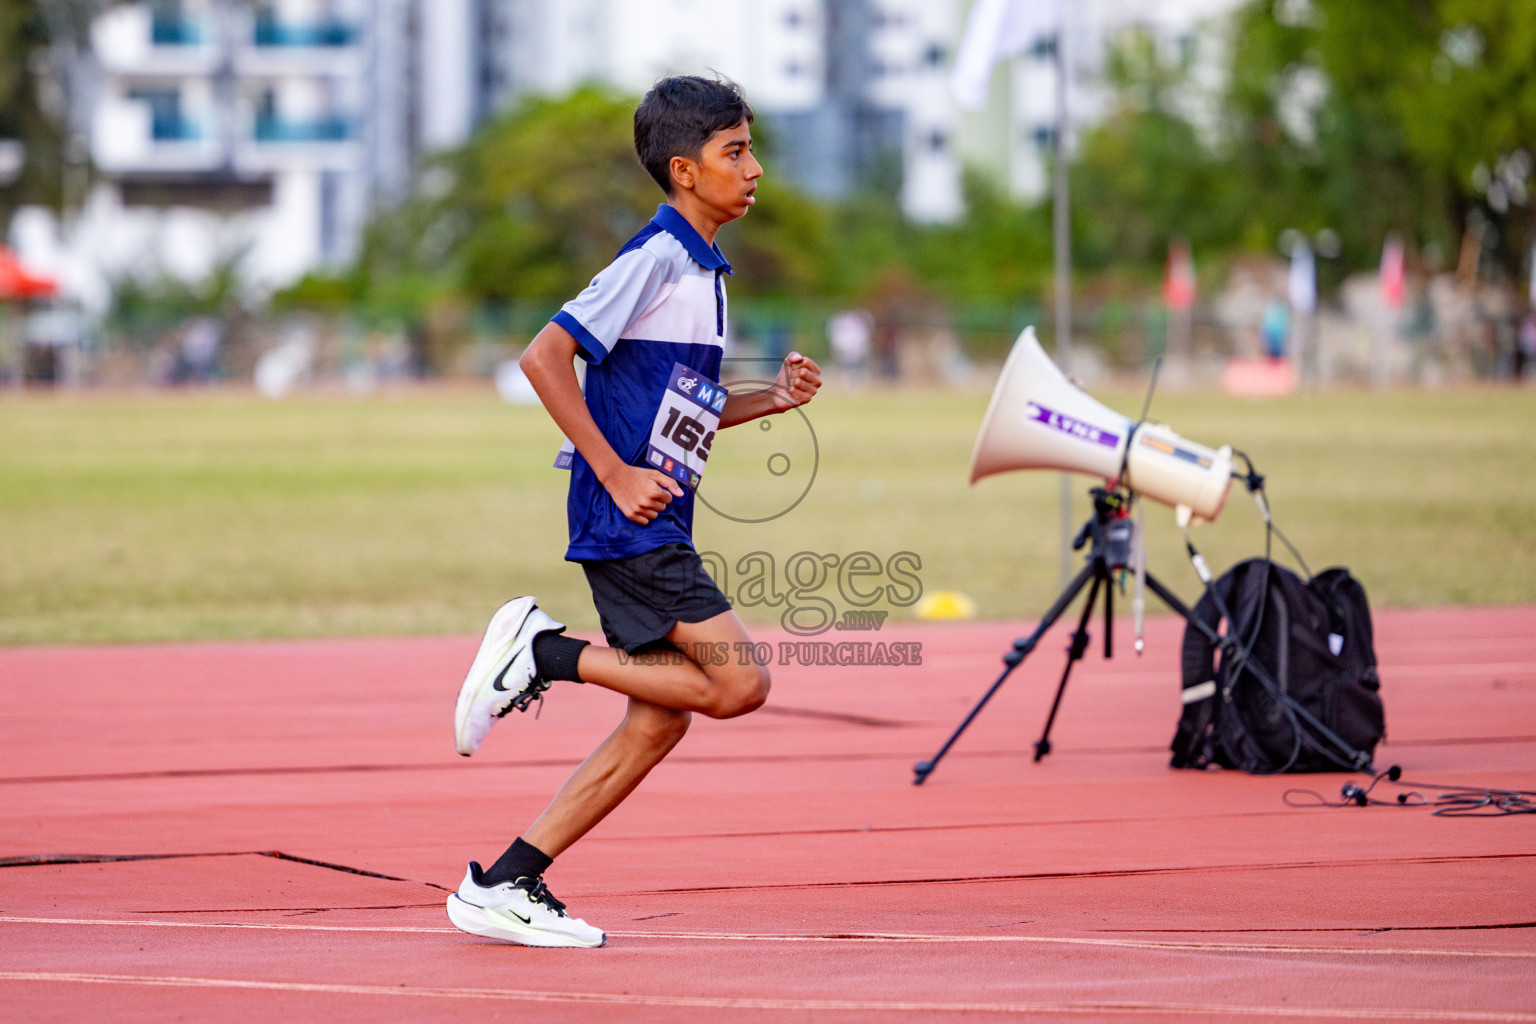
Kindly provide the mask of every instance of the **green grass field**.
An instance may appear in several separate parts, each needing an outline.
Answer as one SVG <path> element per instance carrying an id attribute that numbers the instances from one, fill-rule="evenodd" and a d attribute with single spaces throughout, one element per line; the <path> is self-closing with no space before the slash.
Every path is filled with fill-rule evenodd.
<path id="1" fill-rule="evenodd" d="M 596 625 L 581 572 L 565 561 L 564 474 L 549 468 L 560 437 L 541 409 L 507 407 L 485 390 L 459 389 L 366 398 L 312 397 L 271 404 L 240 393 L 126 397 L 6 397 L 0 410 L 0 643 L 476 632 L 500 600 L 528 591 L 574 626 Z M 957 589 L 971 595 L 986 618 L 1034 618 L 1060 588 L 1058 478 L 1054 472 L 1015 473 L 966 486 L 969 453 L 986 395 L 827 392 L 807 411 L 722 434 L 703 494 L 720 513 L 699 509 L 696 543 L 724 559 L 726 592 L 741 597 L 741 558 L 759 551 L 779 575 L 793 568 L 809 593 L 817 562 L 829 573 L 820 593 L 836 598 L 836 570 L 859 550 L 874 556 L 853 584 L 863 590 L 896 580 L 888 562 L 899 551 L 917 556 L 902 569 L 926 590 Z M 1506 389 L 1440 393 L 1330 394 L 1262 404 L 1189 394 L 1159 396 L 1153 414 L 1196 441 L 1245 448 L 1268 477 L 1276 519 L 1315 568 L 1346 563 L 1362 579 L 1377 606 L 1536 602 L 1536 395 Z M 1195 534 L 1214 568 L 1263 551 L 1258 513 L 1239 489 L 1220 520 Z M 1198 592 L 1169 509 L 1154 505 L 1147 512 L 1150 566 L 1183 595 Z M 740 604 L 747 621 L 778 621 L 782 607 Z M 1107 395 L 1107 403 L 1134 415 L 1139 395 Z M 1088 478 L 1074 478 L 1078 519 L 1086 514 Z"/>

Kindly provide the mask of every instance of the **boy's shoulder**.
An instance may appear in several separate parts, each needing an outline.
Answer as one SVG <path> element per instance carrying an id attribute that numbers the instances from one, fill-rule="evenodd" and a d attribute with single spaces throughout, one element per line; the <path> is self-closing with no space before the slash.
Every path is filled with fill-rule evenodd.
<path id="1" fill-rule="evenodd" d="M 706 271 L 724 270 L 728 274 L 731 268 L 717 245 L 709 244 L 675 207 L 665 203 L 658 206 L 656 213 L 619 251 L 616 260 L 630 252 L 638 250 L 651 253 L 661 261 L 687 269 L 692 263 Z"/>
<path id="2" fill-rule="evenodd" d="M 613 262 L 617 262 L 632 252 L 644 252 L 659 260 L 666 241 L 664 230 L 653 217 L 640 230 L 621 246 L 616 254 Z M 660 244 L 657 237 L 661 236 Z"/>
<path id="3" fill-rule="evenodd" d="M 622 246 L 611 263 L 595 275 L 588 287 L 562 307 L 552 320 L 575 338 L 588 362 L 601 363 L 623 337 L 641 332 L 647 340 L 708 345 L 721 343 L 724 335 L 724 298 L 719 276 L 732 271 L 717 247 L 708 244 L 675 208 L 662 204 L 655 216 Z"/>
<path id="4" fill-rule="evenodd" d="M 591 283 L 593 287 L 602 288 L 604 284 L 617 285 L 623 280 L 638 277 L 649 277 L 664 280 L 674 279 L 687 271 L 691 258 L 685 247 L 653 220 L 622 245 L 611 261 L 595 275 Z"/>
<path id="5" fill-rule="evenodd" d="M 675 284 L 687 276 L 708 276 L 722 272 L 730 275 L 732 269 L 718 248 L 705 242 L 676 209 L 663 203 L 654 217 L 621 246 L 612 261 L 593 277 L 590 288 L 599 292 L 626 289 L 646 280 L 659 285 Z"/>

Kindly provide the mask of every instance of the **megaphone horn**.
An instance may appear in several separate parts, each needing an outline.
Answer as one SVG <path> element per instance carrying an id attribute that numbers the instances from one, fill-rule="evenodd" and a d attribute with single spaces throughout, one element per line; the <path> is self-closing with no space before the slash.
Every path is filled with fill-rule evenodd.
<path id="1" fill-rule="evenodd" d="M 1112 481 L 1122 477 L 1120 483 L 1134 492 L 1175 507 L 1188 507 L 1199 519 L 1214 520 L 1222 508 L 1231 483 L 1232 455 L 1230 445 L 1214 450 L 1186 440 L 1164 425 L 1138 424 L 1092 398 L 1070 382 L 1039 345 L 1033 327 L 1026 327 L 1014 344 L 991 397 L 973 450 L 970 483 L 997 473 L 1023 469 L 1055 469 L 1086 474 Z"/>

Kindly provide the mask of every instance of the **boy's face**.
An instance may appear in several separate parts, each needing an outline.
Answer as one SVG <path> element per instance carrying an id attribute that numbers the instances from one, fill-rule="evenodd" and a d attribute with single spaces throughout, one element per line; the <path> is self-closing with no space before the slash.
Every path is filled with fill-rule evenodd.
<path id="1" fill-rule="evenodd" d="M 678 189 L 690 192 L 720 224 L 739 218 L 755 203 L 755 187 L 763 171 L 751 150 L 752 141 L 749 125 L 745 122 L 717 132 L 704 143 L 698 161 L 674 156 L 671 166 L 674 182 Z"/>

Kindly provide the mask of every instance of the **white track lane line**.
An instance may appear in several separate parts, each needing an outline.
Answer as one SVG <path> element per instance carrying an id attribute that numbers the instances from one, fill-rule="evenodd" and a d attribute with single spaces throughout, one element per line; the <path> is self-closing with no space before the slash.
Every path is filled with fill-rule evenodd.
<path id="1" fill-rule="evenodd" d="M 1307 1007 L 1228 1004 L 1186 1004 L 1141 1002 L 1025 1003 L 963 1003 L 649 995 L 622 993 L 591 993 L 501 989 L 453 988 L 263 981 L 239 979 L 54 972 L 0 971 L 0 981 L 246 990 L 317 994 L 497 1000 L 533 1002 L 655 1006 L 707 1009 L 756 1009 L 760 1010 L 1042 1014 L 1159 1014 L 1192 1016 L 1301 1018 L 1305 1019 L 1461 1021 L 1536 1024 L 1536 1014 L 1519 1012 L 1367 1007 Z"/>
<path id="2" fill-rule="evenodd" d="M 985 944 L 989 943 L 1086 946 L 1192 952 L 1316 955 L 1408 956 L 1505 959 L 1536 959 L 1536 951 L 1526 951 L 1276 945 L 1020 935 L 929 935 L 905 933 L 846 933 L 823 935 L 632 931 L 608 931 L 609 937 L 633 939 L 789 943 L 836 943 Z M 0 916 L 0 923 L 51 925 L 375 933 L 380 934 L 462 934 L 455 928 L 412 926 L 357 926 L 246 922 L 202 922 L 112 919 L 78 919 Z"/>

